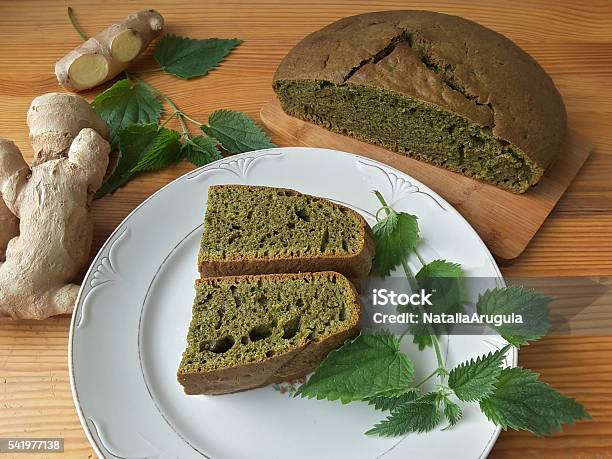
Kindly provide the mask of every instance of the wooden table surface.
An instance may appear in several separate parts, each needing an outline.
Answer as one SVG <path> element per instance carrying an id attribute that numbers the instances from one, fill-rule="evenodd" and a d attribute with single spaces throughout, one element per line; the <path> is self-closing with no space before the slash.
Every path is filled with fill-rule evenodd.
<path id="1" fill-rule="evenodd" d="M 363 12 L 398 8 L 428 9 L 465 16 L 506 35 L 535 57 L 552 76 L 562 94 L 575 128 L 590 138 L 597 148 L 563 199 L 522 256 L 513 265 L 502 270 L 507 276 L 612 276 L 612 1 L 421 1 L 391 1 L 311 0 L 303 2 L 273 1 L 209 1 L 201 2 L 91 2 L 71 1 L 85 33 L 92 34 L 128 13 L 145 8 L 156 8 L 167 18 L 167 32 L 194 37 L 239 37 L 245 41 L 221 67 L 205 78 L 188 82 L 166 75 L 150 75 L 147 80 L 173 98 L 184 111 L 203 122 L 215 108 L 239 109 L 257 118 L 260 107 L 272 97 L 270 83 L 275 67 L 288 50 L 306 34 L 340 17 Z M 0 324 L 0 437 L 65 437 L 65 457 L 81 458 L 94 456 L 74 411 L 68 380 L 67 362 L 68 316 L 43 321 Z M 612 457 L 612 336 L 606 337 L 550 337 L 521 351 L 520 364 L 541 372 L 544 380 L 585 404 L 595 420 L 567 427 L 564 433 L 545 439 L 523 433 L 503 432 L 490 457 L 498 458 L 515 457 Z M 53 71 L 55 61 L 80 42 L 66 18 L 66 2 L 41 1 L 0 2 L 0 136 L 14 140 L 29 159 L 31 154 L 24 116 L 31 100 L 41 93 L 58 90 Z M 115 194 L 95 202 L 95 252 L 118 223 L 145 198 L 176 177 L 192 169 L 191 164 L 183 163 L 161 172 L 143 175 Z M 153 67 L 151 57 L 143 59 L 142 68 Z"/>

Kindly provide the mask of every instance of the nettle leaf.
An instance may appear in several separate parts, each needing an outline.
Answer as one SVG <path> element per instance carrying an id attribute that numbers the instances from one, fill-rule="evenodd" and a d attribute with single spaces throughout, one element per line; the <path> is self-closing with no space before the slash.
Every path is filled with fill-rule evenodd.
<path id="1" fill-rule="evenodd" d="M 185 141 L 182 148 L 182 156 L 186 157 L 188 161 L 197 166 L 203 166 L 222 158 L 221 154 L 217 147 L 219 143 L 207 136 L 197 136 Z"/>
<path id="2" fill-rule="evenodd" d="M 442 401 L 443 405 L 443 412 L 445 416 L 449 422 L 449 425 L 442 430 L 447 430 L 451 428 L 457 424 L 461 419 L 463 415 L 461 408 L 459 405 L 451 401 L 448 397 L 444 397 Z"/>
<path id="3" fill-rule="evenodd" d="M 416 400 L 399 405 L 393 409 L 388 417 L 374 426 L 373 428 L 366 432 L 366 435 L 371 435 L 387 437 L 392 437 L 404 435 L 411 432 L 425 432 L 433 430 L 439 423 L 441 419 L 441 415 L 438 406 L 437 400 L 438 396 L 434 393 L 430 393 Z"/>
<path id="4" fill-rule="evenodd" d="M 499 350 L 462 363 L 450 371 L 448 382 L 449 387 L 454 391 L 456 396 L 461 400 L 469 402 L 480 400 L 490 395 L 494 391 L 498 378 L 501 373 L 505 355 L 510 346 L 508 345 Z"/>
<path id="5" fill-rule="evenodd" d="M 428 329 L 424 325 L 418 324 L 420 326 L 411 327 L 411 333 L 413 333 L 413 343 L 417 345 L 419 350 L 420 351 L 433 346 L 433 340 L 432 336 L 428 334 Z"/>
<path id="6" fill-rule="evenodd" d="M 417 392 L 412 390 L 396 397 L 382 396 L 378 396 L 368 399 L 368 404 L 373 406 L 375 410 L 385 411 L 389 411 L 393 409 L 397 406 L 404 403 L 412 401 L 418 398 Z"/>
<path id="7" fill-rule="evenodd" d="M 460 264 L 458 263 L 449 262 L 445 260 L 437 259 L 423 266 L 419 271 L 416 276 L 417 281 L 423 281 L 429 278 L 457 278 L 463 276 L 463 271 Z"/>
<path id="8" fill-rule="evenodd" d="M 96 198 L 102 197 L 127 183 L 133 174 L 132 170 L 136 165 L 155 137 L 157 132 L 158 127 L 156 123 L 151 123 L 143 125 L 134 125 L 123 129 L 118 132 L 119 146 L 119 155 L 117 165 L 113 173 L 105 182 L 97 193 Z"/>
<path id="9" fill-rule="evenodd" d="M 465 312 L 466 295 L 464 284 L 463 271 L 460 264 L 441 260 L 434 260 L 421 268 L 415 277 L 419 287 L 431 294 L 430 300 L 432 304 L 426 307 L 426 311 L 436 315 L 460 313 Z M 423 337 L 433 331 L 437 335 L 448 333 L 453 326 L 442 323 L 425 325 L 422 319 L 419 324 L 414 325 L 410 328 L 416 342 L 421 350 L 428 345 L 432 344 L 430 339 Z M 412 311 L 405 311 L 419 313 L 418 308 Z"/>
<path id="10" fill-rule="evenodd" d="M 165 128 L 160 128 L 157 132 L 154 138 L 138 162 L 131 170 L 132 173 L 148 171 L 154 171 L 162 169 L 179 161 L 181 157 L 181 142 L 180 144 L 181 135 L 179 132 Z"/>
<path id="11" fill-rule="evenodd" d="M 490 396 L 480 401 L 480 407 L 482 411 L 490 421 L 504 429 L 510 428 L 529 431 L 539 436 L 548 434 L 562 430 L 562 424 L 573 423 L 577 420 L 591 418 L 583 406 L 576 401 L 557 392 L 544 382 L 540 381 L 537 373 L 521 368 L 509 368 L 501 371 L 494 393 Z"/>
<path id="12" fill-rule="evenodd" d="M 382 333 L 373 335 L 360 335 L 352 341 L 348 341 L 341 347 L 328 355 L 308 381 L 299 388 L 296 394 L 303 397 L 332 400 L 339 400 L 343 403 L 367 399 L 381 395 L 391 396 L 400 394 L 406 391 L 413 378 L 413 365 L 406 355 L 400 351 L 398 338 L 388 333 Z"/>
<path id="13" fill-rule="evenodd" d="M 398 306 L 398 312 L 412 313 L 421 316 L 423 312 L 430 312 L 435 314 L 464 312 L 465 294 L 463 271 L 460 265 L 442 260 L 434 260 L 421 268 L 415 277 L 419 287 L 431 294 L 430 300 L 432 304 L 422 308 L 411 305 Z M 450 326 L 446 324 L 426 324 L 422 318 L 417 322 L 409 325 L 410 332 L 413 336 L 413 342 L 422 350 L 433 345 L 431 334 L 439 335 L 444 333 L 448 333 Z"/>
<path id="14" fill-rule="evenodd" d="M 218 66 L 225 58 L 241 41 L 237 39 L 220 39 L 216 38 L 204 39 L 194 39 L 172 35 L 166 35 L 159 42 L 154 51 L 154 57 L 165 71 L 184 79 L 189 79 L 206 75 L 211 70 Z"/>
<path id="15" fill-rule="evenodd" d="M 539 339 L 547 333 L 550 326 L 549 310 L 548 305 L 552 299 L 533 290 L 528 290 L 518 287 L 507 287 L 488 290 L 479 297 L 476 307 L 478 313 L 488 316 L 517 314 L 521 316 L 523 323 L 504 323 L 500 325 L 488 324 L 489 327 L 495 330 L 505 339 L 514 346 L 526 345 L 530 341 Z"/>
<path id="16" fill-rule="evenodd" d="M 387 276 L 391 271 L 402 263 L 414 250 L 419 238 L 419 230 L 416 216 L 407 213 L 399 212 L 399 213 L 392 209 L 388 209 L 388 215 L 373 227 L 373 232 L 376 244 L 376 254 L 371 271 L 376 275 L 383 277 Z"/>
<path id="17" fill-rule="evenodd" d="M 119 140 L 118 135 L 120 130 L 134 124 L 158 123 L 162 113 L 162 105 L 153 93 L 149 85 L 142 82 L 133 83 L 127 78 L 119 81 L 96 97 L 91 104 L 94 109 L 109 126 L 111 144 L 117 149 Z"/>
<path id="18" fill-rule="evenodd" d="M 99 198 L 113 191 L 127 183 L 134 174 L 140 171 L 158 170 L 180 160 L 180 136 L 178 132 L 163 128 L 159 129 L 155 122 L 143 125 L 136 124 L 122 129 L 118 132 L 119 144 L 119 160 L 114 172 L 103 185 L 95 197 Z"/>
<path id="19" fill-rule="evenodd" d="M 216 111 L 211 114 L 208 121 L 208 125 L 203 125 L 202 130 L 207 134 L 218 140 L 223 149 L 231 153 L 241 153 L 256 150 L 276 147 L 262 129 L 249 117 L 243 113 L 229 110 L 222 109 Z"/>
<path id="20" fill-rule="evenodd" d="M 460 264 L 456 263 L 452 263 L 444 260 L 435 260 L 421 267 L 415 277 L 419 286 L 432 294 L 431 301 L 433 305 L 429 307 L 432 312 L 440 313 L 444 312 L 448 313 L 459 312 L 463 311 L 462 305 L 466 302 L 463 274 L 464 274 Z"/>

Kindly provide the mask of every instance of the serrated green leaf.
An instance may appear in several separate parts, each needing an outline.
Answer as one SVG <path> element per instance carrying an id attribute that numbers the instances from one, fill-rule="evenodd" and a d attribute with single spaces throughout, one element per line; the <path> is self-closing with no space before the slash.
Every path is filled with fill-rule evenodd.
<path id="1" fill-rule="evenodd" d="M 383 277 L 387 276 L 391 271 L 398 266 L 405 260 L 415 248 L 419 238 L 419 230 L 416 216 L 406 213 L 401 212 L 399 213 L 392 209 L 388 209 L 388 215 L 373 227 L 373 232 L 376 244 L 376 253 L 372 268 L 373 274 Z"/>
<path id="2" fill-rule="evenodd" d="M 393 409 L 397 406 L 401 404 L 409 402 L 417 399 L 418 395 L 416 391 L 411 390 L 400 395 L 396 397 L 382 396 L 378 396 L 368 399 L 368 404 L 373 406 L 375 410 L 385 411 L 389 411 Z"/>
<path id="3" fill-rule="evenodd" d="M 480 401 L 480 407 L 482 411 L 490 421 L 504 429 L 511 428 L 518 430 L 526 430 L 540 436 L 563 430 L 562 424 L 572 423 L 580 419 L 590 419 L 590 416 L 582 405 L 578 403 L 572 398 L 567 397 L 557 392 L 544 382 L 540 381 L 537 373 L 521 368 L 509 368 L 501 371 L 494 393 L 490 396 Z"/>
<path id="4" fill-rule="evenodd" d="M 181 135 L 179 132 L 165 128 L 160 128 L 157 132 L 152 142 L 136 165 L 131 169 L 132 173 L 160 170 L 179 161 L 181 156 L 181 142 L 180 144 Z"/>
<path id="5" fill-rule="evenodd" d="M 385 390 L 382 390 L 376 394 L 378 395 L 376 396 L 389 397 L 391 398 L 398 397 L 404 394 L 408 388 L 406 387 L 396 387 Z M 367 398 L 362 399 L 365 401 Z"/>
<path id="6" fill-rule="evenodd" d="M 442 401 L 443 405 L 443 412 L 448 421 L 449 421 L 449 425 L 442 430 L 447 430 L 451 428 L 457 424 L 461 419 L 463 414 L 460 406 L 452 401 L 445 396 Z"/>
<path id="7" fill-rule="evenodd" d="M 388 333 L 381 333 L 373 335 L 360 335 L 352 341 L 348 341 L 341 347 L 328 355 L 308 381 L 299 388 L 296 394 L 303 397 L 332 400 L 339 400 L 343 403 L 367 399 L 380 395 L 393 395 L 405 392 L 413 378 L 413 367 L 411 361 L 400 351 L 398 338 Z"/>
<path id="8" fill-rule="evenodd" d="M 119 144 L 119 159 L 114 172 L 103 185 L 96 195 L 97 199 L 126 184 L 136 172 L 159 169 L 180 160 L 180 134 L 175 131 L 163 128 L 159 129 L 155 122 L 143 125 L 132 125 L 122 129 L 118 132 Z"/>
<path id="9" fill-rule="evenodd" d="M 446 260 L 437 259 L 423 266 L 415 276 L 418 281 L 422 282 L 430 278 L 458 278 L 463 276 L 463 271 L 460 264 L 446 261 Z"/>
<path id="10" fill-rule="evenodd" d="M 521 316 L 523 323 L 504 323 L 500 325 L 488 324 L 489 327 L 495 330 L 505 339 L 514 346 L 526 345 L 530 341 L 539 339 L 546 334 L 550 326 L 550 322 L 548 304 L 553 300 L 533 290 L 526 290 L 519 287 L 506 287 L 488 290 L 480 296 L 476 306 L 477 312 L 486 316 L 493 316 L 498 315 L 509 316 L 513 313 Z"/>
<path id="11" fill-rule="evenodd" d="M 433 340 L 432 336 L 428 334 L 427 327 L 423 326 L 419 326 L 411 327 L 411 331 L 413 334 L 413 343 L 418 346 L 419 352 L 429 347 L 433 346 Z"/>
<path id="12" fill-rule="evenodd" d="M 221 154 L 218 149 L 216 141 L 207 136 L 196 136 L 184 142 L 183 147 L 182 156 L 186 157 L 188 161 L 197 166 L 203 166 L 222 158 Z"/>
<path id="13" fill-rule="evenodd" d="M 430 301 L 432 305 L 428 307 L 428 311 L 436 314 L 440 314 L 444 313 L 451 314 L 458 312 L 464 312 L 463 306 L 466 302 L 466 298 L 463 275 L 463 270 L 459 264 L 448 262 L 444 260 L 434 260 L 421 268 L 415 277 L 420 288 L 431 294 Z"/>
<path id="14" fill-rule="evenodd" d="M 488 396 L 493 392 L 499 376 L 502 370 L 502 366 L 506 353 L 510 346 L 508 345 L 499 350 L 462 363 L 450 371 L 448 382 L 449 386 L 460 400 L 471 402 L 480 400 Z"/>
<path id="15" fill-rule="evenodd" d="M 194 39 L 172 35 L 166 35 L 159 42 L 154 51 L 154 57 L 165 71 L 184 79 L 189 79 L 205 75 L 220 64 L 225 58 L 241 41 L 237 39 L 220 39 L 216 38 L 204 39 Z"/>
<path id="16" fill-rule="evenodd" d="M 96 97 L 91 104 L 94 109 L 109 126 L 111 143 L 115 149 L 118 145 L 118 131 L 133 124 L 141 124 L 158 123 L 162 112 L 162 105 L 145 82 L 132 83 L 130 80 L 124 79 L 119 81 Z"/>
<path id="17" fill-rule="evenodd" d="M 465 311 L 465 291 L 463 275 L 463 271 L 458 263 L 453 263 L 443 260 L 435 260 L 421 267 L 415 278 L 419 287 L 431 295 L 429 300 L 432 304 L 425 307 L 410 305 L 397 306 L 398 312 L 417 314 L 421 319 L 409 325 L 410 332 L 413 336 L 412 341 L 422 350 L 433 345 L 432 334 L 439 335 L 449 332 L 452 325 L 441 323 L 426 323 L 422 316 L 424 312 L 432 313 L 436 315 L 447 314 L 452 314 Z"/>
<path id="18" fill-rule="evenodd" d="M 149 147 L 151 143 L 155 138 L 158 128 L 156 122 L 143 125 L 133 125 L 123 129 L 118 132 L 119 154 L 117 165 L 113 173 L 104 183 L 100 189 L 96 194 L 96 198 L 100 198 L 122 186 L 131 178 L 133 174 L 132 170 Z"/>
<path id="19" fill-rule="evenodd" d="M 203 125 L 202 130 L 207 134 L 218 140 L 223 148 L 230 153 L 241 153 L 256 150 L 276 147 L 262 129 L 249 117 L 243 113 L 229 110 L 217 110 L 211 114 L 208 121 L 208 125 Z"/>
<path id="20" fill-rule="evenodd" d="M 416 314 L 421 317 L 419 321 L 410 325 L 410 332 L 413 336 L 413 342 L 419 346 L 419 351 L 433 345 L 431 334 L 441 335 L 449 332 L 453 325 L 442 323 L 425 323 L 422 316 L 424 312 L 432 313 L 436 315 L 460 313 L 465 312 L 466 299 L 463 275 L 463 271 L 460 265 L 443 260 L 435 260 L 421 267 L 415 277 L 419 287 L 431 294 L 430 299 L 431 304 L 423 308 L 411 305 L 399 306 L 397 311 Z"/>
<path id="21" fill-rule="evenodd" d="M 441 415 L 438 406 L 437 400 L 438 396 L 434 393 L 430 393 L 416 400 L 399 405 L 392 410 L 390 415 L 384 420 L 375 425 L 373 428 L 366 432 L 366 435 L 371 435 L 387 437 L 392 437 L 404 435 L 411 432 L 425 432 L 433 430 L 439 423 L 441 419 Z"/>

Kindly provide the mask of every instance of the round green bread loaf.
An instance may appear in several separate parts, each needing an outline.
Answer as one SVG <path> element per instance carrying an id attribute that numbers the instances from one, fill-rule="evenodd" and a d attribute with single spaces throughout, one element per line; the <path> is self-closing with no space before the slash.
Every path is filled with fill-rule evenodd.
<path id="1" fill-rule="evenodd" d="M 566 130 L 566 114 L 563 102 L 553 82 L 535 60 L 507 38 L 474 22 L 458 17 L 426 11 L 391 11 L 365 14 L 340 20 L 308 36 L 294 47 L 277 68 L 273 84 L 284 110 L 291 115 L 314 122 L 328 128 L 434 164 L 521 194 L 538 182 L 560 151 Z"/>

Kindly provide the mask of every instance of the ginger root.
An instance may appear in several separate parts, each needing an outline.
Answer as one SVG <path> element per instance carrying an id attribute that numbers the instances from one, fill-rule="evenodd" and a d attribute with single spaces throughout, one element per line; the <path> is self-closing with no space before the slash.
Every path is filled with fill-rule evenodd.
<path id="1" fill-rule="evenodd" d="M 34 153 L 33 166 L 54 159 L 67 156 L 68 150 L 73 140 L 82 129 L 91 128 L 101 134 L 105 139 L 109 139 L 109 130 L 107 125 L 93 109 L 85 99 L 64 93 L 48 93 L 33 100 L 27 114 L 27 122 L 29 129 L 29 137 Z"/>
<path id="2" fill-rule="evenodd" d="M 28 117 L 31 133 L 40 133 L 51 140 L 56 136 L 67 136 L 64 142 L 56 141 L 52 146 L 38 149 L 31 170 L 18 149 L 12 142 L 0 139 L 0 193 L 6 209 L 19 219 L 19 234 L 8 242 L 5 261 L 0 264 L 0 316 L 15 319 L 43 319 L 52 315 L 70 313 L 74 306 L 79 289 L 78 285 L 70 283 L 75 279 L 88 261 L 93 235 L 93 224 L 89 207 L 94 194 L 101 185 L 108 165 L 111 147 L 104 137 L 108 135 L 108 129 L 84 100 L 78 96 L 69 94 L 49 94 L 33 100 Z M 47 119 L 43 112 L 53 116 L 65 113 L 54 121 Z M 86 125 L 83 119 L 89 120 L 90 127 Z M 67 152 L 64 146 L 66 141 L 69 145 Z M 90 113 L 86 113 L 85 106 L 89 107 Z"/>
<path id="3" fill-rule="evenodd" d="M 164 25 L 163 17 L 156 10 L 145 10 L 128 16 L 122 21 L 112 25 L 94 37 L 90 38 L 81 45 L 66 55 L 56 63 L 55 72 L 59 83 L 68 90 L 79 91 L 95 87 L 113 78 L 128 67 L 134 59 L 144 51 L 151 41 L 161 33 Z"/>
<path id="4" fill-rule="evenodd" d="M 5 261 L 5 255 L 6 247 L 9 241 L 18 234 L 19 222 L 18 220 L 6 206 L 3 200 L 0 198 L 0 262 Z"/>
<path id="5" fill-rule="evenodd" d="M 1 195 L 1 188 L 0 190 L 0 262 L 5 261 L 5 254 L 7 245 L 9 241 L 19 234 L 19 221 L 6 205 Z M 0 151 L 5 151 L 14 150 L 19 151 L 14 143 L 0 138 Z"/>

